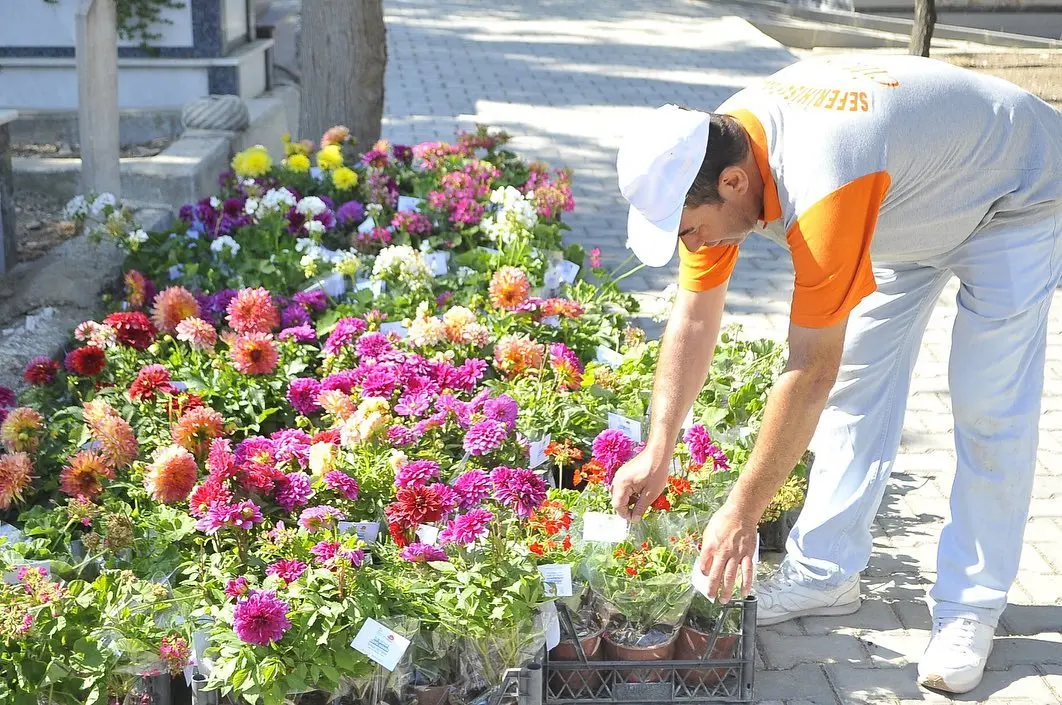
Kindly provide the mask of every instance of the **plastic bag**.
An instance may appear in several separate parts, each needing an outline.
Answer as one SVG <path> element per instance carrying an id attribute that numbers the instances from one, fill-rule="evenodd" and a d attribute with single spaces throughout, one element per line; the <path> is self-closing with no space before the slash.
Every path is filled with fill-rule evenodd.
<path id="1" fill-rule="evenodd" d="M 492 704 L 500 701 L 506 685 L 506 674 L 509 669 L 520 668 L 535 660 L 545 645 L 545 623 L 540 613 L 534 620 L 506 625 L 500 625 L 485 639 L 462 637 L 459 645 L 460 661 L 460 685 L 451 696 L 451 703 L 465 703 L 473 705 L 484 703 Z"/>

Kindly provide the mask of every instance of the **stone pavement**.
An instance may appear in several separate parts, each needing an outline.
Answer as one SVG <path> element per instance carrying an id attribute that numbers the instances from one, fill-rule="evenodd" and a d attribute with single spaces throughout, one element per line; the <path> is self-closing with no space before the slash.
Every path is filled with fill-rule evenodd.
<path id="1" fill-rule="evenodd" d="M 607 265 L 625 261 L 625 209 L 617 187 L 614 165 L 619 136 L 633 116 L 669 101 L 711 110 L 739 88 L 794 61 L 792 54 L 716 3 L 679 0 L 511 0 L 502 4 L 476 0 L 387 0 L 389 56 L 384 136 L 399 142 L 452 138 L 455 130 L 481 123 L 510 131 L 517 152 L 575 170 L 576 213 L 568 218 L 575 240 L 602 248 Z M 900 458 L 875 527 L 875 551 L 863 580 L 864 607 L 853 617 L 803 620 L 759 631 L 756 695 L 762 705 L 946 702 L 949 698 L 918 689 L 914 681 L 915 667 L 931 626 L 923 595 L 934 579 L 936 539 L 946 516 L 954 463 L 947 381 L 949 340 L 956 284 L 944 292 L 928 329 L 912 389 Z M 1000 627 L 985 681 L 975 692 L 954 700 L 1002 705 L 1062 703 L 1062 410 L 1062 345 L 1049 348 L 1039 471 L 1019 577 Z M 748 335 L 785 338 L 792 272 L 785 253 L 764 239 L 752 238 L 743 248 L 728 300 L 727 322 L 741 324 Z M 639 271 L 626 282 L 650 306 L 676 273 L 673 269 Z M 1051 317 L 1052 340 L 1062 328 L 1062 306 Z"/>

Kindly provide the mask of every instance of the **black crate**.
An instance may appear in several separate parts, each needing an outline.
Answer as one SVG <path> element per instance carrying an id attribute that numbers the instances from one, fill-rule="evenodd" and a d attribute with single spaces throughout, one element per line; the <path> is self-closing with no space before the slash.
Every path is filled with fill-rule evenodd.
<path id="1" fill-rule="evenodd" d="M 546 705 L 593 705 L 603 703 L 677 703 L 698 704 L 751 702 L 753 698 L 756 608 L 755 597 L 751 597 L 724 605 L 715 633 L 709 635 L 702 651 L 685 660 L 635 661 L 586 661 L 581 648 L 576 649 L 579 661 L 550 661 L 547 656 L 542 679 L 543 699 Z M 562 635 L 574 633 L 566 613 L 561 609 Z M 740 623 L 740 631 L 720 633 L 720 625 Z M 732 617 L 737 611 L 739 619 Z"/>

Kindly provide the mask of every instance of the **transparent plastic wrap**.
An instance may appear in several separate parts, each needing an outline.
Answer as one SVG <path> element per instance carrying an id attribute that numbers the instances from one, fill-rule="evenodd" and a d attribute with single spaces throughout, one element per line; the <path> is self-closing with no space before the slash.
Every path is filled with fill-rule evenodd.
<path id="1" fill-rule="evenodd" d="M 341 678 L 339 689 L 328 699 L 349 701 L 359 705 L 379 705 L 385 703 L 396 705 L 407 702 L 403 699 L 403 693 L 413 674 L 412 659 L 416 656 L 412 646 L 420 631 L 419 619 L 397 616 L 372 621 L 381 628 L 378 633 L 369 638 L 361 639 L 368 623 L 360 631 L 352 647 L 362 652 L 369 658 L 372 668 L 370 674 Z"/>
<path id="2" fill-rule="evenodd" d="M 447 702 L 450 694 L 459 685 L 459 675 L 458 636 L 441 628 L 429 629 L 422 628 L 412 640 L 410 648 L 409 670 L 406 678 L 403 682 L 403 702 L 412 705 L 440 705 Z"/>
<path id="3" fill-rule="evenodd" d="M 534 661 L 544 648 L 546 623 L 541 612 L 534 619 L 506 625 L 501 625 L 485 638 L 462 637 L 459 644 L 460 684 L 450 696 L 450 705 L 496 705 L 501 702 L 505 691 L 507 670 L 515 668 L 520 668 Z"/>

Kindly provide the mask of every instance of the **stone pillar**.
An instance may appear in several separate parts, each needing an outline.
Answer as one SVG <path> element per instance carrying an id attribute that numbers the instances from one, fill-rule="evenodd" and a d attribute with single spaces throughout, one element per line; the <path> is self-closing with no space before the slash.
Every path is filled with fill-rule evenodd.
<path id="1" fill-rule="evenodd" d="M 119 125 L 118 98 L 118 38 L 115 0 L 81 0 L 76 17 L 76 57 L 78 80 L 78 116 L 82 162 L 82 188 L 85 193 L 109 192 L 120 198 Z"/>
<path id="2" fill-rule="evenodd" d="M 17 111 L 0 111 L 0 274 L 6 273 L 15 263 L 17 246 L 15 228 L 14 189 L 12 167 L 10 155 L 10 137 L 9 126 L 17 117 Z"/>

